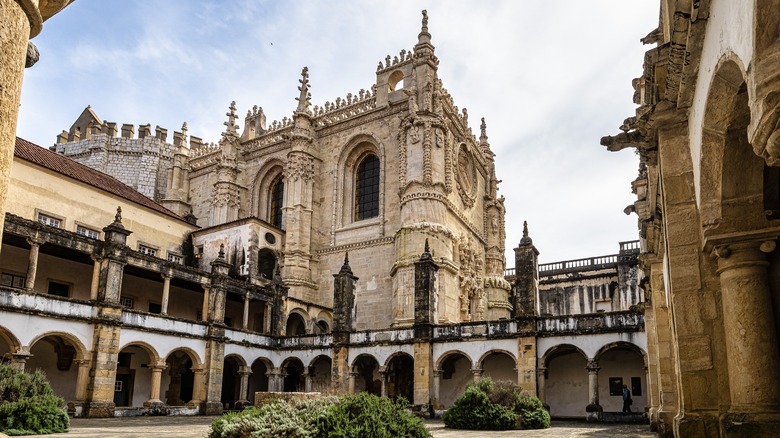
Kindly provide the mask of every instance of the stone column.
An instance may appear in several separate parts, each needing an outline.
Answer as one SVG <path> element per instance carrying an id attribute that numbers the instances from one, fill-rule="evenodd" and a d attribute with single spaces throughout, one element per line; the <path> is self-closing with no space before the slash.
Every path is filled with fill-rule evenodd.
<path id="1" fill-rule="evenodd" d="M 597 362 L 592 359 L 588 361 L 586 368 L 588 372 L 589 392 L 589 403 L 586 408 L 586 421 L 601 421 L 603 409 L 599 403 L 598 372 L 600 369 Z"/>
<path id="2" fill-rule="evenodd" d="M 33 291 L 36 278 L 39 250 L 40 246 L 44 243 L 42 239 L 34 238 L 28 238 L 27 243 L 31 246 L 29 254 L 27 272 L 27 276 L 25 284 L 25 288 L 29 291 Z"/>
<path id="3" fill-rule="evenodd" d="M 209 308 L 210 294 L 210 287 L 207 285 L 202 285 L 204 292 L 201 315 L 202 315 L 202 321 L 208 321 Z"/>
<path id="4" fill-rule="evenodd" d="M 725 331 L 725 338 L 731 405 L 725 421 L 738 421 L 744 429 L 747 423 L 756 422 L 753 429 L 756 436 L 771 432 L 766 426 L 777 427 L 777 423 L 771 424 L 762 419 L 764 413 L 773 412 L 774 421 L 779 421 L 778 408 L 780 404 L 780 385 L 777 378 L 780 374 L 777 337 L 775 329 L 767 268 L 769 264 L 765 255 L 775 250 L 776 244 L 773 240 L 739 242 L 716 246 L 713 252 L 718 258 L 718 272 L 720 279 Z"/>
<path id="5" fill-rule="evenodd" d="M 473 368 L 469 371 L 471 371 L 473 375 L 473 381 L 477 381 L 481 378 L 484 371 L 482 368 Z"/>
<path id="6" fill-rule="evenodd" d="M 312 392 L 313 380 L 312 373 L 308 366 L 306 368 L 303 374 L 304 380 L 304 391 L 308 393 Z"/>
<path id="7" fill-rule="evenodd" d="M 249 315 L 249 311 L 250 299 L 249 295 L 245 295 L 244 300 L 243 314 L 242 323 L 242 329 L 246 330 L 248 329 Z"/>
<path id="8" fill-rule="evenodd" d="M 537 394 L 544 407 L 549 410 L 549 406 L 546 402 L 545 387 L 548 369 L 545 367 L 539 367 L 537 370 Z"/>
<path id="9" fill-rule="evenodd" d="M 166 365 L 160 364 L 148 365 L 151 373 L 149 400 L 143 404 L 145 408 L 156 408 L 164 404 L 160 399 L 160 391 L 162 371 L 166 368 Z"/>
<path id="10" fill-rule="evenodd" d="M 170 270 L 169 272 L 161 274 L 163 281 L 163 287 L 161 305 L 161 315 L 167 315 L 168 313 L 169 295 L 171 275 Z"/>
<path id="11" fill-rule="evenodd" d="M 438 369 L 433 370 L 433 374 L 432 405 L 434 409 L 441 409 L 442 407 L 440 401 L 441 377 L 444 370 Z"/>
<path id="12" fill-rule="evenodd" d="M 380 366 L 378 372 L 380 374 L 381 378 L 380 383 L 381 383 L 380 394 L 382 397 L 387 397 L 387 392 L 388 374 L 387 367 L 383 366 Z"/>
<path id="13" fill-rule="evenodd" d="M 274 368 L 266 373 L 269 379 L 269 392 L 283 392 L 283 385 L 280 385 L 280 380 L 282 372 L 280 368 Z"/>
<path id="14" fill-rule="evenodd" d="M 349 374 L 349 378 L 348 393 L 350 394 L 354 394 L 355 392 L 355 379 L 358 374 L 357 372 L 351 371 Z"/>
<path id="15" fill-rule="evenodd" d="M 249 377 L 252 373 L 250 368 L 246 366 L 240 366 L 238 373 L 240 376 L 239 394 L 239 398 L 236 402 L 237 407 L 239 408 L 250 405 L 247 396 L 248 395 Z"/>
<path id="16" fill-rule="evenodd" d="M 190 369 L 194 372 L 193 387 L 193 392 L 192 399 L 187 405 L 191 407 L 199 406 L 201 402 L 205 399 L 205 379 L 206 371 L 205 367 L 193 367 Z"/>
<path id="17" fill-rule="evenodd" d="M 11 354 L 11 360 L 10 365 L 14 368 L 23 371 L 25 370 L 26 360 L 33 355 L 28 352 L 21 351 L 16 353 Z"/>
<path id="18" fill-rule="evenodd" d="M 88 387 L 90 366 L 91 364 L 89 360 L 78 359 L 73 362 L 76 363 L 78 367 L 77 382 L 76 381 L 75 402 L 82 402 L 86 400 Z"/>
<path id="19" fill-rule="evenodd" d="M 100 279 L 101 266 L 102 262 L 102 258 L 95 255 L 91 255 L 91 259 L 93 260 L 93 270 L 90 289 L 90 300 L 94 301 L 97 299 Z"/>

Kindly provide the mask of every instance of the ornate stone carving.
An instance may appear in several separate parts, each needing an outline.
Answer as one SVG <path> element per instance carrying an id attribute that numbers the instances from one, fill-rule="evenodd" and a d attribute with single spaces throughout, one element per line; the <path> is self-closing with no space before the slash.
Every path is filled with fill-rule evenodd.
<path id="1" fill-rule="evenodd" d="M 469 208 L 473 207 L 476 199 L 477 183 L 477 172 L 473 157 L 467 148 L 465 144 L 462 144 L 458 151 L 457 162 L 457 170 L 455 174 L 457 190 L 465 207 Z"/>
<path id="2" fill-rule="evenodd" d="M 479 247 L 473 243 L 471 236 L 463 235 L 459 238 L 458 251 L 460 267 L 458 275 L 460 291 L 460 309 L 463 320 L 480 320 L 484 319 L 485 304 L 484 303 L 484 281 L 482 275 L 484 263 L 484 257 L 480 254 Z M 473 311 L 471 313 L 471 303 L 475 304 Z"/>
<path id="3" fill-rule="evenodd" d="M 285 178 L 289 181 L 296 181 L 300 179 L 306 182 L 312 181 L 314 176 L 314 158 L 308 155 L 299 153 L 293 154 L 291 153 L 288 157 L 287 163 L 285 167 Z"/>

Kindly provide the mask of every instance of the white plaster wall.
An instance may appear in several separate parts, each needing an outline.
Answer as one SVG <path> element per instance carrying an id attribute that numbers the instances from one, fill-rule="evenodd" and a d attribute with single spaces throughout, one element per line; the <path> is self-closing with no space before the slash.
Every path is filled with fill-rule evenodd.
<path id="1" fill-rule="evenodd" d="M 198 356 L 198 361 L 202 363 L 205 353 L 206 342 L 204 340 L 166 334 L 153 333 L 129 328 L 122 328 L 120 335 L 120 350 L 129 344 L 136 342 L 141 342 L 147 344 L 153 348 L 160 358 L 164 360 L 172 351 L 184 347 L 193 350 Z"/>
<path id="2" fill-rule="evenodd" d="M 32 357 L 28 358 L 24 368 L 28 373 L 37 370 L 43 371 L 55 394 L 63 398 L 66 402 L 75 400 L 76 384 L 79 365 L 74 360 L 68 370 L 60 371 L 57 367 L 57 356 L 52 345 L 45 341 L 40 340 L 32 346 L 31 351 Z"/>
<path id="3" fill-rule="evenodd" d="M 380 345 L 361 347 L 350 348 L 348 355 L 349 365 L 354 364 L 355 359 L 362 354 L 365 354 L 370 356 L 377 360 L 379 366 L 386 366 L 387 362 L 391 355 L 400 352 L 402 352 L 414 357 L 414 347 L 411 343 L 404 345 Z"/>
<path id="4" fill-rule="evenodd" d="M 701 207 L 701 171 L 700 166 L 702 149 L 702 130 L 706 105 L 713 74 L 723 54 L 732 54 L 739 59 L 744 69 L 748 71 L 750 61 L 753 55 L 754 37 L 753 27 L 754 17 L 754 0 L 712 0 L 709 13 L 694 97 L 690 111 L 689 134 L 697 203 Z"/>
<path id="5" fill-rule="evenodd" d="M 433 345 L 433 359 L 434 363 L 438 363 L 441 357 L 452 351 L 459 351 L 464 353 L 470 357 L 475 363 L 487 353 L 493 351 L 499 351 L 508 352 L 516 362 L 518 343 L 517 339 L 507 339 L 493 340 L 479 339 L 481 340 L 441 343 L 437 343 Z"/>
<path id="6" fill-rule="evenodd" d="M 545 389 L 545 401 L 550 407 L 550 414 L 554 417 L 584 417 L 586 413 L 585 409 L 589 401 L 588 376 L 586 368 L 586 359 L 576 351 L 555 357 L 549 362 Z"/>
<path id="7" fill-rule="evenodd" d="M 10 312 L 0 311 L 0 320 L 2 320 L 4 327 L 9 331 L 18 339 L 22 346 L 29 346 L 34 339 L 44 334 L 57 332 L 70 334 L 79 340 L 84 348 L 91 349 L 92 344 L 93 326 L 85 322 L 78 321 L 49 318 L 42 316 Z"/>
<path id="8" fill-rule="evenodd" d="M 648 400 L 646 374 L 642 357 L 635 352 L 623 349 L 609 350 L 601 356 L 598 363 L 600 368 L 599 375 L 599 388 L 600 404 L 605 412 L 621 412 L 623 404 L 622 396 L 610 396 L 609 387 L 609 379 L 613 377 L 621 377 L 626 385 L 631 389 L 631 377 L 637 377 L 641 378 L 642 394 L 637 396 L 632 393 L 633 404 L 630 409 L 635 412 L 644 412 Z"/>
<path id="9" fill-rule="evenodd" d="M 621 341 L 633 344 L 640 348 L 643 352 L 647 352 L 647 344 L 645 332 L 625 332 L 623 333 L 608 333 L 574 336 L 564 336 L 542 337 L 538 338 L 537 343 L 537 355 L 540 365 L 543 357 L 550 348 L 563 344 L 569 344 L 580 348 L 590 359 L 594 358 L 599 349 L 608 344 Z"/>
<path id="10" fill-rule="evenodd" d="M 473 374 L 471 371 L 472 366 L 470 360 L 464 356 L 460 356 L 455 363 L 454 371 L 450 379 L 446 379 L 443 374 L 440 379 L 439 400 L 445 409 L 451 406 L 457 398 L 463 394 L 467 385 L 474 380 Z"/>
<path id="11" fill-rule="evenodd" d="M 230 343 L 226 343 L 224 354 L 226 356 L 233 354 L 239 356 L 246 361 L 246 363 L 250 366 L 258 359 L 266 359 L 272 362 L 273 366 L 276 367 L 280 366 L 283 360 L 280 356 L 278 352 L 259 348 Z"/>
<path id="12" fill-rule="evenodd" d="M 496 381 L 510 381 L 517 384 L 518 376 L 516 365 L 514 358 L 506 354 L 493 354 L 486 357 L 482 365 L 483 372 L 483 377 L 489 377 Z"/>

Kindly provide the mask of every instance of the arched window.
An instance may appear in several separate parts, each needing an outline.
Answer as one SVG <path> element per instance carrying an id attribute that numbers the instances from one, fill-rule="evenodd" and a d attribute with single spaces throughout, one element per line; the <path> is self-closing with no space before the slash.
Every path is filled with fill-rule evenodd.
<path id="1" fill-rule="evenodd" d="M 356 175 L 355 194 L 355 220 L 362 220 L 379 216 L 379 198 L 380 176 L 380 162 L 377 156 L 372 154 L 365 157 L 360 163 L 357 169 Z"/>
<path id="2" fill-rule="evenodd" d="M 273 225 L 282 228 L 282 210 L 284 194 L 284 181 L 281 175 L 272 183 L 270 191 L 269 222 Z"/>

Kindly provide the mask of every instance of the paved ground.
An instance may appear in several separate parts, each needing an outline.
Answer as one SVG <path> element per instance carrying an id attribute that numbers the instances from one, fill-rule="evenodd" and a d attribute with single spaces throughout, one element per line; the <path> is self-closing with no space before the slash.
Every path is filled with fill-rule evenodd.
<path id="1" fill-rule="evenodd" d="M 209 426 L 214 417 L 142 417 L 99 419 L 71 419 L 71 431 L 65 434 L 42 435 L 38 437 L 91 438 L 103 438 L 107 437 L 136 438 L 158 437 L 173 438 L 204 438 L 208 432 Z M 499 432 L 454 430 L 445 428 L 441 420 L 430 420 L 425 422 L 435 438 L 511 438 L 528 437 L 569 438 L 573 437 L 598 438 L 620 437 L 625 438 L 656 438 L 655 434 L 650 431 L 648 425 L 629 425 L 599 424 L 565 421 L 553 421 L 551 429 L 528 431 L 503 431 Z"/>

